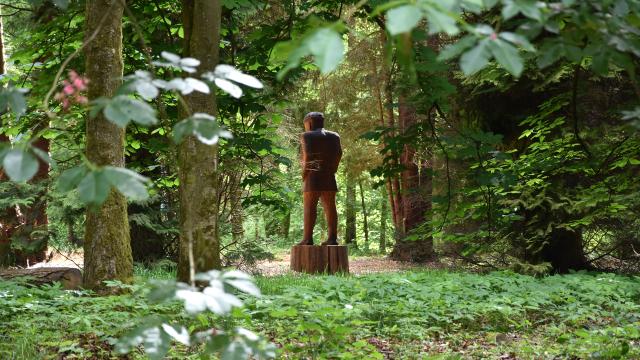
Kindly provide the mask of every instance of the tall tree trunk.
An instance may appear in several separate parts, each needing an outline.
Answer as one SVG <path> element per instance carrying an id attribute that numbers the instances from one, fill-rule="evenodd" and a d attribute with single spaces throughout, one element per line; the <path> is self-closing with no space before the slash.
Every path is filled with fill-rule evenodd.
<path id="1" fill-rule="evenodd" d="M 289 239 L 289 235 L 291 222 L 291 213 L 288 209 L 285 214 L 282 222 L 281 231 L 281 235 L 283 239 L 287 240 Z"/>
<path id="2" fill-rule="evenodd" d="M 368 250 L 369 248 L 369 229 L 368 224 L 367 211 L 365 202 L 364 193 L 362 182 L 361 179 L 358 183 L 360 192 L 362 210 L 363 212 L 363 228 L 365 237 L 365 241 L 364 248 Z"/>
<path id="3" fill-rule="evenodd" d="M 12 251 L 11 250 L 11 237 L 15 228 L 17 216 L 15 209 L 15 207 L 10 207 L 5 209 L 0 209 L 0 233 L 0 267 L 14 264 L 15 259 Z M 0 182 L 4 182 L 9 181 L 3 170 L 0 168 Z M 10 140 L 8 136 L 4 134 L 0 134 L 0 143 L 5 142 L 9 142 Z"/>
<path id="4" fill-rule="evenodd" d="M 387 195 L 384 187 L 381 187 L 381 196 L 382 196 L 380 208 L 380 216 L 381 222 L 380 220 L 379 243 L 379 250 L 381 254 L 386 254 L 386 226 L 388 215 L 388 204 L 386 199 Z"/>
<path id="5" fill-rule="evenodd" d="M 131 250 L 126 198 L 112 189 L 107 199 L 98 209 L 87 210 L 84 245 L 84 287 L 105 292 L 104 280 L 119 280 L 128 284 L 133 278 L 133 264 Z M 123 74 L 122 45 L 122 24 L 123 6 L 121 0 L 86 0 L 86 38 L 97 31 L 97 37 L 85 48 L 86 70 L 89 80 L 88 97 L 92 100 L 102 97 L 112 97 L 120 85 Z M 89 160 L 100 166 L 108 165 L 121 167 L 125 165 L 124 157 L 125 131 L 107 120 L 101 113 L 94 118 L 86 117 L 86 154 Z"/>
<path id="6" fill-rule="evenodd" d="M 388 179 L 387 188 L 392 208 L 393 219 L 395 230 L 398 238 L 404 236 L 405 230 L 403 224 L 402 211 L 401 190 L 400 179 L 396 176 L 391 177 L 393 178 Z M 396 126 L 394 110 L 394 105 L 393 86 L 391 73 L 391 69 L 387 66 L 383 66 L 383 75 L 385 83 L 384 88 L 384 94 L 387 123 L 386 126 L 392 129 Z M 393 159 L 391 166 L 397 165 L 398 159 Z M 392 132 L 392 136 L 397 135 Z M 385 126 L 384 122 L 382 125 Z"/>
<path id="7" fill-rule="evenodd" d="M 550 235 L 550 239 L 541 251 L 543 261 L 550 262 L 555 272 L 562 273 L 567 273 L 571 270 L 580 270 L 589 268 L 584 251 L 584 246 L 581 231 L 561 228 L 555 228 Z"/>
<path id="8" fill-rule="evenodd" d="M 5 58 L 4 37 L 4 29 L 2 11 L 2 5 L 0 5 L 0 74 L 5 74 L 6 70 Z"/>
<path id="9" fill-rule="evenodd" d="M 432 179 L 426 161 L 418 158 L 415 151 L 410 145 L 405 144 L 401 159 L 401 163 L 404 169 L 402 173 L 402 227 L 406 236 L 425 221 L 425 212 L 430 211 L 431 205 Z M 405 261 L 423 261 L 431 259 L 434 255 L 432 238 L 426 235 L 417 240 L 408 241 L 403 238 L 397 240 L 391 255 L 395 259 Z M 408 101 L 406 94 L 401 94 L 399 98 L 399 119 L 400 127 L 403 132 L 408 130 L 417 123 L 417 115 L 415 109 Z"/>
<path id="10" fill-rule="evenodd" d="M 7 265 L 13 261 L 10 258 L 10 235 L 12 231 L 11 226 L 12 221 L 15 216 L 15 212 L 11 215 L 11 209 L 7 209 L 4 215 L 0 219 L 0 266 Z M 0 16 L 0 74 L 5 74 L 4 45 L 3 17 Z M 10 140 L 8 136 L 2 133 L 0 136 L 0 143 L 9 142 Z M 6 177 L 1 168 L 0 171 L 0 181 L 7 181 Z M 2 8 L 0 5 L 0 14 L 2 13 Z"/>
<path id="11" fill-rule="evenodd" d="M 221 268 L 220 243 L 218 232 L 218 184 L 217 165 L 218 159 L 217 146 L 204 145 L 193 136 L 189 136 L 179 145 L 178 154 L 180 189 L 180 250 L 178 266 L 178 279 L 185 282 L 191 282 L 191 271 L 200 272 Z M 184 32 L 184 56 L 196 58 L 201 61 L 199 72 L 212 71 L 218 63 L 221 13 L 221 5 L 219 0 L 182 0 Z M 210 94 L 204 94 L 197 92 L 185 97 L 189 109 L 182 109 L 183 115 L 189 115 L 195 112 L 201 112 L 216 116 L 215 91 Z M 189 264 L 191 255 L 195 264 Z"/>
<path id="12" fill-rule="evenodd" d="M 377 101 L 380 123 L 380 127 L 393 126 L 393 121 L 394 117 L 392 103 L 392 93 L 390 85 L 391 80 L 389 68 L 384 62 L 379 67 L 375 56 L 372 62 L 373 71 L 371 75 L 375 76 L 381 73 L 379 80 L 375 81 L 375 93 Z M 397 209 L 397 205 L 394 201 L 395 198 L 393 190 L 393 179 L 386 179 L 385 184 L 389 202 L 392 212 L 392 219 L 394 226 L 399 224 Z M 384 49 L 386 41 L 386 32 L 383 28 L 379 33 L 379 43 L 381 46 L 381 53 L 384 54 Z M 386 147 L 386 137 L 382 136 L 381 148 Z M 389 125 L 385 121 L 385 114 L 389 121 Z M 384 91 L 381 87 L 384 86 Z"/>
<path id="13" fill-rule="evenodd" d="M 355 188 L 356 184 L 352 174 L 347 171 L 346 178 L 346 184 L 345 229 L 345 244 L 354 244 L 357 248 L 356 237 L 356 190 Z"/>
<path id="14" fill-rule="evenodd" d="M 237 181 L 239 182 L 235 184 L 231 191 L 231 202 L 230 217 L 232 236 L 232 241 L 235 243 L 241 243 L 244 239 L 244 210 L 242 206 L 242 188 L 239 184 L 240 180 Z"/>
<path id="15" fill-rule="evenodd" d="M 260 231 L 259 222 L 259 218 L 256 214 L 256 216 L 254 216 L 254 240 L 257 244 L 259 242 L 260 238 Z"/>

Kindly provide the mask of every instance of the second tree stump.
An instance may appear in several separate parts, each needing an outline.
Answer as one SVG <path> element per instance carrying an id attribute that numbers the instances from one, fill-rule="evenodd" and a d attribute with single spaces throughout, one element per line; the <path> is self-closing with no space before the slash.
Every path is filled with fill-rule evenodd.
<path id="1" fill-rule="evenodd" d="M 326 273 L 330 274 L 339 273 L 349 273 L 348 256 L 348 250 L 347 246 L 337 245 L 322 246 L 306 245 L 297 245 L 292 247 L 291 254 L 291 269 L 294 271 L 313 274 L 318 273 Z"/>

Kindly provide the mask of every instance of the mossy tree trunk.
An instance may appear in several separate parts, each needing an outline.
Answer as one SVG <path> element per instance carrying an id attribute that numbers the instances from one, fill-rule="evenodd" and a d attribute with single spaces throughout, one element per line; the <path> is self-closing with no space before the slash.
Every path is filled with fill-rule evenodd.
<path id="1" fill-rule="evenodd" d="M 178 156 L 180 187 L 180 249 L 178 267 L 178 280 L 187 282 L 191 281 L 192 270 L 197 272 L 221 268 L 220 249 L 220 241 L 218 235 L 218 212 L 219 208 L 217 191 L 218 173 L 217 166 L 218 158 L 217 147 L 203 144 L 191 135 L 181 143 L 178 150 Z M 183 0 L 184 47 L 182 55 L 195 58 L 201 61 L 199 72 L 213 70 L 218 63 L 221 10 L 220 1 L 208 0 Z M 185 98 L 188 108 L 183 110 L 183 116 L 199 112 L 216 115 L 216 100 L 214 94 L 193 93 Z M 193 254 L 193 265 L 190 260 L 190 254 Z"/>
<path id="2" fill-rule="evenodd" d="M 126 199 L 119 193 L 112 189 L 107 199 L 99 208 L 87 210 L 86 218 L 84 248 L 84 287 L 104 292 L 107 288 L 103 285 L 105 280 L 119 280 L 128 284 L 133 278 L 133 264 L 131 251 Z M 86 22 L 85 37 L 90 37 L 97 29 L 97 36 L 88 45 L 85 50 L 86 72 L 89 81 L 88 96 L 90 100 L 100 97 L 111 97 L 121 84 L 123 73 L 122 46 L 122 24 L 123 6 L 121 0 L 86 0 Z M 124 166 L 124 130 L 107 120 L 101 113 L 94 118 L 86 117 L 86 155 L 91 162 L 101 166 Z"/>

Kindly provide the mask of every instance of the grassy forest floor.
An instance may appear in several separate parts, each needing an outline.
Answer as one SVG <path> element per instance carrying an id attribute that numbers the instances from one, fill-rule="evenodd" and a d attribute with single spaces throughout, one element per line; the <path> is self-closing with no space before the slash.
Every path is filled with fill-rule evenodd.
<path id="1" fill-rule="evenodd" d="M 245 307 L 234 312 L 232 321 L 268 336 L 281 349 L 280 358 L 299 359 L 610 359 L 640 359 L 640 278 L 600 273 L 584 273 L 538 278 L 506 272 L 479 274 L 461 271 L 411 268 L 393 272 L 344 276 L 312 276 L 287 274 L 256 277 L 263 295 L 260 299 L 247 298 Z M 66 292 L 56 288 L 32 288 L 14 283 L 0 283 L 0 359 L 105 359 L 118 357 L 110 344 L 143 317 L 160 313 L 197 328 L 213 327 L 218 320 L 212 315 L 189 318 L 180 311 L 179 303 L 158 305 L 148 304 L 144 297 L 145 284 L 151 279 L 175 277 L 174 268 L 165 264 L 150 268 L 138 267 L 134 294 L 96 298 L 85 292 Z M 171 358 L 184 359 L 198 351 L 177 345 L 171 352 Z M 142 349 L 128 358 L 143 358 Z M 386 260 L 362 258 L 373 264 Z"/>

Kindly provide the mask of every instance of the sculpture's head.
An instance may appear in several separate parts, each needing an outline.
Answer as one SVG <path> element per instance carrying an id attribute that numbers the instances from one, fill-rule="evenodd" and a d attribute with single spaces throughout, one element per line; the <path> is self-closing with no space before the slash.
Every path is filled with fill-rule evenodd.
<path id="1" fill-rule="evenodd" d="M 310 112 L 305 116 L 304 121 L 303 120 L 304 124 L 305 131 L 310 131 L 324 128 L 324 117 L 323 113 L 319 112 Z"/>

